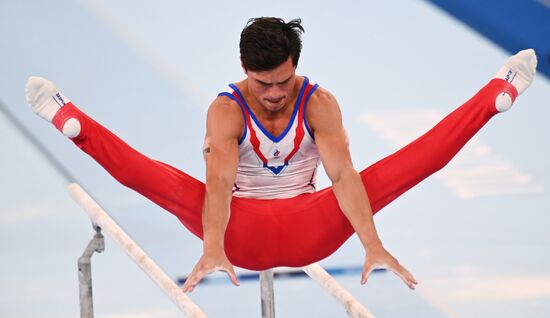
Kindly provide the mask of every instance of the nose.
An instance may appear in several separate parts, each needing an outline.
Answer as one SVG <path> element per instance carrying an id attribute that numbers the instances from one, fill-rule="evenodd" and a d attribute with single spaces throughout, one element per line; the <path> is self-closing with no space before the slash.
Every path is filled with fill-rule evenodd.
<path id="1" fill-rule="evenodd" d="M 284 97 L 284 93 L 285 93 L 283 89 L 277 85 L 273 85 L 268 89 L 267 94 L 268 98 L 271 100 L 276 100 L 281 98 Z"/>

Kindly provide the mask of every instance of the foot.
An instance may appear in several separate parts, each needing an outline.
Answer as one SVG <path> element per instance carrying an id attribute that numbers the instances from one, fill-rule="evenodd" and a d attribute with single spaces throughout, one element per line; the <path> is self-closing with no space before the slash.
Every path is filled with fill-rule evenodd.
<path id="1" fill-rule="evenodd" d="M 508 59 L 504 65 L 497 73 L 494 78 L 504 79 L 507 82 L 513 85 L 516 89 L 519 95 L 523 93 L 530 85 L 536 72 L 537 60 L 534 49 L 527 49 L 519 52 Z M 495 104 L 496 107 L 499 112 L 504 112 L 511 108 L 513 102 L 512 97 L 508 93 L 504 92 L 498 95 Z"/>
<path id="2" fill-rule="evenodd" d="M 40 77 L 29 77 L 29 78 L 26 84 L 26 98 L 27 102 L 35 113 L 47 121 L 51 123 L 57 112 L 65 105 L 71 101 L 61 93 L 59 91 L 51 81 Z M 64 135 L 71 138 L 76 137 L 80 132 L 80 124 L 77 119 L 71 118 L 63 124 L 62 131 Z"/>

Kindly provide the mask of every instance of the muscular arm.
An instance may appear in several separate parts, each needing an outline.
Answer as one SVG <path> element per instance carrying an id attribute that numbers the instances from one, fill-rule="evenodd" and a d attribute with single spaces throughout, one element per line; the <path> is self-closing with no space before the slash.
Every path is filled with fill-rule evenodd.
<path id="1" fill-rule="evenodd" d="M 359 173 L 354 169 L 348 147 L 348 139 L 342 123 L 341 113 L 337 101 L 328 91 L 320 89 L 311 97 L 308 108 L 307 119 L 313 131 L 323 165 L 333 185 L 333 190 L 341 209 L 350 222 L 358 236 L 366 252 L 365 264 L 361 282 L 366 282 L 370 273 L 376 268 L 387 268 L 396 273 L 411 289 L 417 283 L 413 276 L 392 256 L 384 249 L 375 228 L 369 200 Z"/>
<path id="2" fill-rule="evenodd" d="M 232 189 L 235 182 L 238 163 L 238 139 L 242 129 L 242 115 L 240 109 L 227 103 L 227 98 L 220 97 L 210 106 L 207 117 L 207 129 L 203 153 L 206 164 L 206 191 L 203 217 L 204 249 L 223 249 L 224 234 L 229 218 Z"/>
<path id="3" fill-rule="evenodd" d="M 236 286 L 238 282 L 234 270 L 225 253 L 224 246 L 224 237 L 230 214 L 230 206 L 233 186 L 235 181 L 239 155 L 238 142 L 239 137 L 243 130 L 244 125 L 240 108 L 231 101 L 224 97 L 218 97 L 210 106 L 207 117 L 207 129 L 203 153 L 206 164 L 206 190 L 203 214 L 203 255 L 189 276 L 183 287 L 183 291 L 192 291 L 204 276 L 216 270 L 226 271 Z"/>
<path id="4" fill-rule="evenodd" d="M 342 210 L 356 231 L 365 249 L 376 246 L 381 244 L 374 226 L 370 204 L 360 176 L 353 166 L 348 146 L 348 140 L 342 122 L 341 112 L 335 98 L 325 90 L 320 89 L 312 96 L 308 110 L 308 120 L 313 130 L 323 165 L 333 185 L 333 190 Z"/>

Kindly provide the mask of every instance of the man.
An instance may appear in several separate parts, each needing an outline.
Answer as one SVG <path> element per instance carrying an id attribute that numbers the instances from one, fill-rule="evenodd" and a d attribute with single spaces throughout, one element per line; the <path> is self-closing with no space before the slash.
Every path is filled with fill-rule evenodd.
<path id="1" fill-rule="evenodd" d="M 208 110 L 206 141 L 204 152 L 206 163 L 206 196 L 203 222 L 204 230 L 204 253 L 184 285 L 184 291 L 191 291 L 204 275 L 216 270 L 226 271 L 234 284 L 238 284 L 233 268 L 224 251 L 224 236 L 230 213 L 230 202 L 235 184 L 235 195 L 240 195 L 242 183 L 248 186 L 244 194 L 249 197 L 270 198 L 288 198 L 307 192 L 312 192 L 316 189 L 311 186 L 317 168 L 319 155 L 330 179 L 340 207 L 352 225 L 366 251 L 367 257 L 361 282 L 366 283 L 369 272 L 378 267 L 386 267 L 399 275 L 411 289 L 417 283 L 413 276 L 385 250 L 376 232 L 368 198 L 359 174 L 353 167 L 339 107 L 335 98 L 325 89 L 317 88 L 307 103 L 305 120 L 311 131 L 317 149 L 309 152 L 309 158 L 301 158 L 289 166 L 280 165 L 274 166 L 251 164 L 247 167 L 238 159 L 253 151 L 239 144 L 245 132 L 246 111 L 255 116 L 257 127 L 263 127 L 253 132 L 258 135 L 284 137 L 276 141 L 272 138 L 264 138 L 258 156 L 270 157 L 269 149 L 279 151 L 284 148 L 285 139 L 293 146 L 294 136 L 286 133 L 285 129 L 292 124 L 291 119 L 298 121 L 295 126 L 302 126 L 301 122 L 295 119 L 298 96 L 306 78 L 295 75 L 301 48 L 300 32 L 304 30 L 299 19 L 287 23 L 277 18 L 253 18 L 242 32 L 240 43 L 241 63 L 247 78 L 234 86 L 241 92 L 243 105 L 239 105 L 238 101 L 221 94 L 213 103 Z M 286 152 L 276 157 L 297 156 L 293 147 L 286 147 Z M 296 152 L 305 152 L 308 145 L 303 143 Z M 282 166 L 284 171 L 274 174 L 273 170 Z M 257 178 L 263 178 L 267 184 L 262 184 Z M 266 191 L 264 186 L 273 183 Z M 243 108 L 245 102 L 250 109 Z M 249 184 L 247 175 L 251 175 Z"/>
<path id="2" fill-rule="evenodd" d="M 183 287 L 183 291 L 192 291 L 205 275 L 216 270 L 226 271 L 234 284 L 239 285 L 232 265 L 257 270 L 278 266 L 303 266 L 331 255 L 352 233 L 357 233 L 366 253 L 361 283 L 365 283 L 375 268 L 389 268 L 412 289 L 418 282 L 383 246 L 376 232 L 372 215 L 423 179 L 445 166 L 470 138 L 496 114 L 508 110 L 517 96 L 529 86 L 535 73 L 536 57 L 533 50 L 525 50 L 511 57 L 491 81 L 468 101 L 415 141 L 359 173 L 353 168 L 338 103 L 330 93 L 296 74 L 301 47 L 300 35 L 303 30 L 300 20 L 287 22 L 276 18 L 251 19 L 241 34 L 241 62 L 247 78 L 231 86 L 232 91 L 221 93 L 210 106 L 207 118 L 207 130 L 203 152 L 207 168 L 206 185 L 182 172 L 163 163 L 145 157 L 78 109 L 47 80 L 31 76 L 26 87 L 27 101 L 38 115 L 52 123 L 80 148 L 91 156 L 120 182 L 142 194 L 172 213 L 193 233 L 204 240 L 203 254 Z M 333 184 L 332 188 L 315 192 L 315 175 L 320 158 Z"/>

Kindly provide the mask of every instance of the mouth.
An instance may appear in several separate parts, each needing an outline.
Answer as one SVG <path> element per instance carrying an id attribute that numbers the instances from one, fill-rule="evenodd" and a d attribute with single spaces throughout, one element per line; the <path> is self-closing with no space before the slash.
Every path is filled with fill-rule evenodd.
<path id="1" fill-rule="evenodd" d="M 281 103 L 284 99 L 284 97 L 280 97 L 282 98 L 274 99 L 265 99 L 265 100 L 268 104 L 276 106 L 277 105 L 281 104 Z"/>

